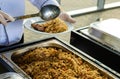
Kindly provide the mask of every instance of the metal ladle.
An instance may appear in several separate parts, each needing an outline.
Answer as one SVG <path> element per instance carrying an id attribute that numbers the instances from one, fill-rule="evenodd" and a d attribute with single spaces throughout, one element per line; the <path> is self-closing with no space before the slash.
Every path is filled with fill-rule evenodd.
<path id="1" fill-rule="evenodd" d="M 43 6 L 39 12 L 40 13 L 38 13 L 27 15 L 22 16 L 14 17 L 15 21 L 17 20 L 30 18 L 33 17 L 40 17 L 44 20 L 46 21 L 54 19 L 59 16 L 60 12 L 60 8 L 58 6 L 52 5 L 45 5 L 47 6 Z M 9 22 L 9 21 L 8 20 L 8 22 Z"/>
<path id="2" fill-rule="evenodd" d="M 60 12 L 60 8 L 54 5 L 46 5 L 48 6 L 44 6 L 40 11 L 41 14 L 40 15 L 43 20 L 49 20 L 54 19 L 59 16 Z"/>

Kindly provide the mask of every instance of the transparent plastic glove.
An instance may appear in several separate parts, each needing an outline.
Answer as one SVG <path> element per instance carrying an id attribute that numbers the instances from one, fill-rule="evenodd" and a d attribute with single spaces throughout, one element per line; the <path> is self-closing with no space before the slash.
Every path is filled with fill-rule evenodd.
<path id="1" fill-rule="evenodd" d="M 69 15 L 65 12 L 61 12 L 59 16 L 59 18 L 63 20 L 71 23 L 75 23 L 76 21 Z"/>
<path id="2" fill-rule="evenodd" d="M 14 21 L 15 19 L 13 17 L 2 11 L 0 11 L 0 22 L 4 25 L 6 26 L 7 25 L 7 21 Z"/>

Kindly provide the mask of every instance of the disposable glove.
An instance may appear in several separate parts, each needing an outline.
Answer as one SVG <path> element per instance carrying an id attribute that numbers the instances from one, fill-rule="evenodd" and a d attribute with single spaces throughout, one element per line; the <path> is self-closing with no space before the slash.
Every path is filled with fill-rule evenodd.
<path id="1" fill-rule="evenodd" d="M 2 24 L 6 26 L 7 25 L 7 21 L 14 21 L 14 18 L 8 14 L 0 10 L 0 21 Z"/>
<path id="2" fill-rule="evenodd" d="M 63 20 L 71 23 L 75 23 L 76 21 L 69 15 L 65 12 L 61 12 L 59 16 L 59 18 Z"/>

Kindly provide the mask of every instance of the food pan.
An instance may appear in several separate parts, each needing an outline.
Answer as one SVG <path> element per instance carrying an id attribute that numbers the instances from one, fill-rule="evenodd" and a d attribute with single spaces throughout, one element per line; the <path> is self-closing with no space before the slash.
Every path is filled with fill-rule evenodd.
<path id="1" fill-rule="evenodd" d="M 8 72 L 0 74 L 0 79 L 25 79 L 23 77 L 16 73 L 12 72 Z"/>
<path id="2" fill-rule="evenodd" d="M 101 42 L 105 44 L 115 50 L 119 51 L 120 53 L 120 43 L 119 45 L 120 41 L 120 33 L 119 29 L 120 25 L 120 20 L 119 19 L 115 19 L 111 18 L 113 19 L 109 19 L 98 22 L 91 23 L 89 28 L 88 31 L 89 35 L 93 37 L 95 38 L 93 39 L 97 39 L 96 40 Z"/>
<path id="3" fill-rule="evenodd" d="M 8 72 L 14 72 L 14 70 L 4 61 L 0 58 L 0 74 Z M 0 78 L 1 78 L 1 77 L 0 76 Z"/>
<path id="4" fill-rule="evenodd" d="M 98 65 L 97 60 L 96 60 L 91 57 L 87 55 L 84 55 L 83 52 L 76 49 L 72 46 L 58 39 L 59 38 L 51 37 L 53 38 L 49 38 L 38 42 L 23 46 L 22 48 L 18 48 L 14 50 L 11 50 L 7 52 L 4 52 L 2 55 L 2 59 L 8 63 L 15 71 L 19 73 L 26 78 L 30 79 L 31 78 L 35 79 L 32 77 L 30 77 L 30 74 L 33 74 L 31 73 L 27 74 L 26 74 L 24 70 L 23 71 L 21 67 L 20 69 L 20 64 L 19 66 L 17 62 L 16 64 L 16 60 L 19 60 L 23 64 L 22 60 L 24 60 L 24 59 L 20 57 L 27 55 L 25 54 L 32 54 L 28 52 L 35 50 L 37 48 L 46 48 L 50 47 L 53 48 L 60 49 L 60 52 L 62 49 L 62 51 L 60 55 L 59 54 L 60 58 L 56 59 L 57 57 L 53 57 L 52 60 L 48 60 L 52 62 L 54 61 L 54 62 L 63 57 L 63 58 L 65 57 L 64 61 L 66 62 L 59 63 L 57 66 L 56 64 L 58 63 L 54 63 L 55 66 L 52 65 L 53 69 L 50 68 L 46 69 L 41 69 L 42 72 L 46 71 L 46 70 L 51 69 L 50 71 L 52 72 L 48 73 L 46 72 L 46 73 L 41 75 L 41 73 L 38 78 L 38 79 L 42 79 L 39 77 L 43 76 L 43 78 L 50 77 L 48 78 L 54 79 L 58 78 L 58 76 L 63 79 L 66 79 L 73 78 L 73 76 L 77 78 L 81 75 L 82 78 L 87 78 L 87 77 L 91 78 L 91 76 L 89 76 L 91 74 L 95 72 L 99 73 L 98 72 L 100 73 L 96 75 L 100 75 L 103 76 L 103 75 L 109 79 L 118 79 L 118 77 L 114 74 L 110 72 L 105 68 L 104 69 L 104 65 L 100 63 Z M 78 57 L 76 58 L 80 59 L 82 60 L 81 64 L 83 63 L 87 63 L 87 67 L 86 65 L 85 67 L 89 68 L 87 70 L 87 72 L 85 69 L 84 71 L 84 67 L 85 66 L 82 66 L 81 66 L 83 69 L 80 70 L 76 70 L 80 67 L 79 66 L 77 66 L 76 62 L 80 65 L 80 61 L 78 62 L 77 61 L 74 57 Z M 29 60 L 29 61 L 25 60 L 24 63 L 28 63 L 32 60 L 33 61 L 38 60 L 34 58 L 36 58 L 36 56 L 31 58 L 29 57 L 31 56 L 28 56 Z M 69 69 L 69 67 L 66 67 L 67 66 L 63 64 L 64 63 L 67 62 L 72 62 L 72 65 L 67 64 L 69 65 L 68 66 L 70 66 L 70 68 L 74 68 L 73 69 Z M 43 53 L 41 54 L 40 53 L 40 57 L 42 54 L 42 58 L 43 59 L 38 59 L 40 61 L 42 60 L 46 60 L 44 59 L 43 58 L 45 57 L 46 59 L 47 60 L 46 56 L 43 55 L 45 54 Z M 62 72 L 64 69 L 64 71 L 65 72 L 57 74 L 55 70 L 59 70 L 57 71 Z M 80 71 L 88 73 L 89 75 L 85 75 L 85 73 L 77 73 L 80 72 Z M 33 69 L 32 73 L 34 71 L 34 69 L 35 68 L 37 72 L 37 67 L 35 67 L 34 68 L 32 64 Z M 67 55 L 67 52 L 69 52 L 67 56 L 69 58 L 66 58 L 66 56 L 62 55 L 63 54 Z M 67 78 L 63 78 L 63 76 L 62 76 L 58 75 L 61 74 L 65 76 Z M 45 67 L 42 65 L 43 66 L 39 66 L 37 63 L 37 66 L 42 67 Z M 47 55 L 48 57 L 50 52 L 46 52 L 49 54 Z M 51 63 L 50 65 L 47 66 L 50 67 L 51 67 Z M 88 71 L 91 70 L 92 69 L 91 73 Z M 64 60 L 62 59 L 58 61 Z M 61 65 L 62 64 L 62 68 L 61 66 L 58 66 Z M 63 69 L 59 69 L 59 67 L 61 68 Z M 74 72 L 71 70 L 75 70 Z M 52 76 L 48 76 L 48 74 L 50 75 Z M 56 55 L 56 52 L 55 55 L 57 56 L 59 55 Z M 52 57 L 51 54 L 50 57 Z M 45 51 L 41 51 L 43 52 L 44 52 Z M 70 56 L 73 55 L 75 56 Z M 35 62 L 34 64 L 36 65 Z M 28 71 L 29 73 L 29 68 Z M 38 71 L 37 73 L 39 73 Z M 103 79 L 105 79 L 104 77 Z"/>
<path id="5" fill-rule="evenodd" d="M 89 26 L 84 26 L 86 27 L 82 27 L 72 31 L 71 34 L 70 40 L 70 44 L 76 48 L 82 51 L 84 51 L 84 53 L 92 57 L 102 63 L 107 66 L 111 69 L 113 70 L 109 70 L 116 74 L 120 77 L 120 62 L 114 62 L 116 61 L 120 61 L 120 52 L 119 52 L 115 50 L 110 47 L 106 46 L 105 44 L 98 41 L 93 38 L 88 34 L 88 30 Z"/>

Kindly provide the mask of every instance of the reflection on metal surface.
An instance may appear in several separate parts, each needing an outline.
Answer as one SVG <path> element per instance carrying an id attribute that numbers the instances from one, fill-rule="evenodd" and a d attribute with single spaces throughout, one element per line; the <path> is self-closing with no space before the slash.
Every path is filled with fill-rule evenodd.
<path id="1" fill-rule="evenodd" d="M 47 39 L 45 40 L 44 40 L 40 42 L 40 41 L 30 45 L 30 43 L 28 46 L 22 47 L 16 50 L 12 50 L 11 53 L 7 53 L 7 52 L 1 55 L 3 56 L 7 59 L 9 63 L 7 64 L 11 64 L 11 65 L 15 70 L 16 68 L 16 72 L 20 72 L 20 73 L 25 75 L 25 74 L 11 59 L 11 57 L 19 56 L 26 52 L 28 50 L 35 47 L 41 47 L 48 46 L 52 46 L 56 47 L 61 48 L 64 50 L 69 51 L 83 59 L 83 60 L 87 62 L 96 68 L 99 69 L 100 72 L 105 74 L 109 76 L 110 79 L 113 79 L 117 77 L 107 71 L 108 70 L 104 69 L 104 65 L 100 63 L 99 64 L 95 64 L 99 61 L 97 61 L 93 58 L 92 58 L 89 56 L 86 57 L 83 53 L 82 51 L 79 51 L 73 48 L 72 47 L 71 45 L 67 44 L 64 43 L 64 42 L 54 39 Z M 28 76 L 26 75 L 26 77 L 30 77 Z M 16 54 L 12 54 L 15 53 L 16 52 Z M 15 56 L 12 56 L 13 55 Z"/>
<path id="2" fill-rule="evenodd" d="M 80 28 L 71 32 L 71 39 L 70 44 L 71 44 L 80 50 L 85 52 L 85 54 L 87 54 L 91 56 L 101 63 L 105 64 L 106 66 L 105 68 L 109 69 L 110 68 L 109 72 L 110 71 L 111 71 L 120 77 L 119 71 L 120 73 L 120 68 L 119 66 L 120 62 L 114 62 L 116 61 L 120 61 L 120 52 L 118 52 L 114 50 L 106 45 L 95 39 L 88 33 L 89 26 L 85 26 L 87 27 Z M 114 71 L 110 70 L 112 69 L 116 70 Z M 110 64 L 113 63 L 115 64 Z"/>
<path id="3" fill-rule="evenodd" d="M 96 22 L 91 24 L 90 27 L 90 29 L 88 31 L 92 36 L 97 38 L 98 39 L 102 42 L 103 42 L 110 47 L 111 47 L 115 50 L 119 51 L 120 53 L 120 43 L 119 45 L 120 41 L 120 30 L 119 32 L 120 24 L 120 20 L 118 19 L 112 18 L 110 19 L 104 20 L 100 22 Z"/>
<path id="4" fill-rule="evenodd" d="M 25 79 L 17 73 L 12 72 L 8 72 L 6 73 L 0 74 L 0 79 Z"/>

